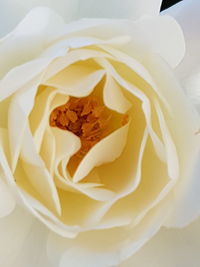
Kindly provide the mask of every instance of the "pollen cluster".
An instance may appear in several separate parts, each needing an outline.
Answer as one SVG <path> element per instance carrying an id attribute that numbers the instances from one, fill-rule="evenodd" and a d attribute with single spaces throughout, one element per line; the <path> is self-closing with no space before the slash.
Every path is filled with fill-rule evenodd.
<path id="1" fill-rule="evenodd" d="M 54 109 L 50 116 L 50 126 L 57 127 L 61 129 L 70 131 L 80 138 L 81 142 L 81 149 L 77 152 L 76 156 L 81 158 L 98 142 L 102 139 L 109 134 L 109 123 L 112 117 L 109 113 L 106 107 L 100 103 L 97 97 L 93 96 L 86 97 L 80 98 L 71 97 L 67 103 Z"/>

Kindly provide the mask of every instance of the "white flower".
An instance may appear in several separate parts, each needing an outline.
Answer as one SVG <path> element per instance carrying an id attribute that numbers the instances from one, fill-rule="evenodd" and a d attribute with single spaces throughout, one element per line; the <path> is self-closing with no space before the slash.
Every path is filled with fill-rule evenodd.
<path id="1" fill-rule="evenodd" d="M 196 173 L 200 143 L 198 132 L 200 121 L 199 116 L 180 86 L 176 77 L 183 77 L 183 67 L 180 63 L 185 53 L 185 45 L 182 32 L 176 21 L 170 16 L 158 16 L 160 1 L 154 0 L 150 5 L 142 1 L 127 2 L 127 6 L 118 2 L 118 13 L 112 12 L 113 2 L 98 4 L 98 14 L 91 12 L 92 2 L 78 2 L 66 2 L 72 19 L 85 16 L 114 17 L 114 19 L 83 19 L 65 24 L 62 18 L 47 8 L 34 8 L 13 31 L 1 40 L 0 47 L 1 60 L 0 103 L 1 116 L 0 127 L 0 161 L 2 169 L 0 214 L 3 218 L 12 211 L 17 203 L 17 208 L 14 212 L 14 216 L 27 216 L 28 224 L 19 236 L 26 234 L 32 222 L 31 216 L 37 218 L 35 224 L 40 224 L 42 258 L 30 263 L 34 266 L 47 264 L 45 249 L 47 245 L 48 260 L 55 266 L 97 266 L 101 267 L 118 265 L 133 254 L 163 226 L 179 227 L 189 224 L 199 213 L 199 199 L 198 178 Z M 12 264 L 20 251 L 20 242 L 13 243 L 14 258 L 6 259 L 6 264 Z M 32 248 L 38 234 L 37 229 L 28 236 L 27 242 Z M 132 20 L 124 19 L 120 20 L 115 17 L 128 17 Z M 12 231 L 20 231 L 14 224 Z M 186 82 L 187 92 L 192 88 Z M 24 215 L 24 206 L 28 212 Z"/>

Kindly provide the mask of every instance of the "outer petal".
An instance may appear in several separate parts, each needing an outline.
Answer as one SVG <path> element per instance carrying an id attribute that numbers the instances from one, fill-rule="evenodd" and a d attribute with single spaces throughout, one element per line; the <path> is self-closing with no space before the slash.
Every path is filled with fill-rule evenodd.
<path id="1" fill-rule="evenodd" d="M 41 224 L 37 223 L 34 217 L 30 215 L 24 210 L 19 207 L 18 206 L 12 214 L 0 220 L 0 234 L 1 238 L 0 247 L 0 266 L 9 267 L 36 267 L 50 267 L 50 264 L 46 264 L 45 258 L 42 259 L 42 254 L 45 249 L 45 236 L 47 232 Z"/>
<path id="2" fill-rule="evenodd" d="M 27 234 L 19 253 L 14 261 L 10 267 L 53 267 L 50 263 L 47 257 L 46 248 L 46 237 L 49 229 L 45 229 L 45 226 L 33 219 L 32 219 L 34 222 L 31 226 L 30 230 Z"/>
<path id="3" fill-rule="evenodd" d="M 140 267 L 144 266 L 153 267 L 176 267 L 183 266 L 181 267 L 193 266 L 195 267 L 200 265 L 199 249 L 200 245 L 200 233 L 199 229 L 200 225 L 200 219 L 186 228 L 179 230 L 176 229 L 170 230 L 163 229 L 137 253 L 128 260 L 123 263 L 118 267 L 131 267 L 136 266 Z"/>
<path id="4" fill-rule="evenodd" d="M 61 0 L 58 1 L 54 0 L 28 0 L 30 1 L 22 0 L 8 0 L 6 1 L 1 1 L 0 6 L 0 35 L 8 33 L 21 19 L 31 8 L 43 5 L 49 7 L 53 9 L 63 16 L 66 22 L 76 19 L 84 17 L 96 17 L 119 18 L 131 18 L 136 19 L 146 14 L 151 15 L 158 15 L 160 10 L 162 0 L 153 0 L 149 1 L 143 0 L 102 0 Z"/>
<path id="5" fill-rule="evenodd" d="M 186 44 L 186 53 L 184 59 L 181 64 L 177 68 L 177 74 L 180 79 L 186 78 L 195 72 L 200 68 L 200 55 L 199 51 L 200 43 L 200 36 L 199 32 L 200 18 L 199 14 L 200 10 L 200 0 L 185 0 L 165 11 L 164 14 L 168 14 L 174 17 L 179 23 L 183 30 L 185 38 Z"/>
<path id="6" fill-rule="evenodd" d="M 197 0 L 187 0 L 189 1 L 184 1 L 177 5 L 167 10 L 166 13 L 171 14 L 174 18 L 178 20 L 183 30 L 185 36 L 186 44 L 186 53 L 183 61 L 177 68 L 176 72 L 181 81 L 182 85 L 186 88 L 186 91 L 191 100 L 197 107 L 200 113 L 200 55 L 199 51 L 200 43 L 200 34 L 199 32 L 200 18 L 199 14 L 200 10 L 200 2 Z"/>
<path id="7" fill-rule="evenodd" d="M 62 26 L 64 25 L 63 19 L 51 10 L 47 8 L 35 8 L 28 14 L 26 16 L 15 29 L 15 30 L 8 35 L 4 38 L 0 40 L 0 52 L 1 62 L 3 62 L 0 67 L 0 76 L 5 75 L 8 71 L 16 66 L 24 63 L 31 60 L 40 54 L 46 46 L 48 41 L 60 30 L 62 30 Z"/>
<path id="8" fill-rule="evenodd" d="M 51 8 L 63 16 L 67 22 L 71 20 L 74 13 L 77 8 L 77 0 L 58 0 L 60 1 L 52 0 L 28 0 L 30 1 L 22 0 L 9 0 L 5 1 L 1 1 L 0 4 L 0 36 L 2 36 L 6 34 L 12 30 L 23 18 L 32 8 L 40 6 L 45 6 Z"/>
<path id="9" fill-rule="evenodd" d="M 160 10 L 161 2 L 163 1 L 159 0 L 153 0 L 149 1 L 143 0 L 109 0 L 100 0 L 102 1 L 96 0 L 78 0 L 78 9 L 76 14 L 76 18 L 89 17 L 98 18 L 96 17 L 117 18 L 124 18 L 137 19 L 144 15 L 158 15 Z"/>

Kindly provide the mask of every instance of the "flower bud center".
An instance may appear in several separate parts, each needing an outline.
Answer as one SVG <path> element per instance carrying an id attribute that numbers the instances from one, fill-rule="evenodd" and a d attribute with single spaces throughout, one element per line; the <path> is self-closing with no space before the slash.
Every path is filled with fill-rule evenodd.
<path id="1" fill-rule="evenodd" d="M 117 127 L 112 125 L 114 124 L 110 122 L 113 120 L 113 111 L 109 110 L 101 101 L 98 97 L 90 95 L 90 96 L 79 98 L 74 97 L 70 97 L 69 101 L 63 105 L 57 107 L 51 112 L 49 122 L 51 127 L 57 127 L 61 129 L 69 131 L 73 133 L 80 138 L 81 142 L 81 147 L 79 151 L 70 159 L 70 161 L 74 160 L 79 163 L 81 160 L 93 146 L 116 129 L 127 123 L 128 119 L 128 115 L 120 115 L 120 122 Z"/>

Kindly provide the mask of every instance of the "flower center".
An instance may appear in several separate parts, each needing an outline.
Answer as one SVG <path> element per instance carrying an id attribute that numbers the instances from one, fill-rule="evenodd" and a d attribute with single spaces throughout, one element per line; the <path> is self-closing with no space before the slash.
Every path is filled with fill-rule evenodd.
<path id="1" fill-rule="evenodd" d="M 51 127 L 57 127 L 61 129 L 70 131 L 80 138 L 81 142 L 81 147 L 79 151 L 69 160 L 72 161 L 76 161 L 76 167 L 81 160 L 93 146 L 116 129 L 127 123 L 128 119 L 128 115 L 117 115 L 120 116 L 120 121 L 119 118 L 116 126 L 112 121 L 116 115 L 103 104 L 98 97 L 90 95 L 90 96 L 80 98 L 70 97 L 69 101 L 63 105 L 57 107 L 51 112 L 49 122 Z"/>

